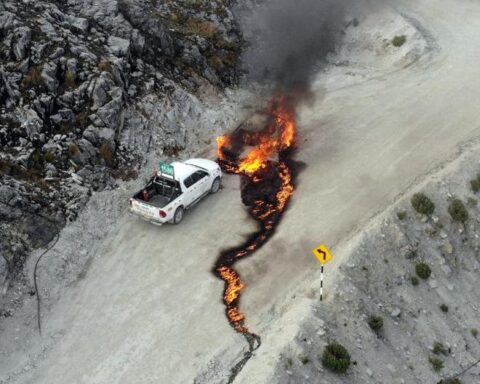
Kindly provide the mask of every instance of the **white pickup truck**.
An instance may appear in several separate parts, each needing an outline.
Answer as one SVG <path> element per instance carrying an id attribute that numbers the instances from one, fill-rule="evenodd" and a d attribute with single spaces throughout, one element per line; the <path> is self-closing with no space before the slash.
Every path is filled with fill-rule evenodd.
<path id="1" fill-rule="evenodd" d="M 215 193 L 220 189 L 222 173 L 219 165 L 215 162 L 205 159 L 191 159 L 184 162 L 174 162 L 170 164 L 160 163 L 160 170 L 155 173 L 144 188 L 136 193 L 129 201 L 131 213 L 158 225 L 162 225 L 167 222 L 177 224 L 183 219 L 184 212 L 210 193 Z"/>

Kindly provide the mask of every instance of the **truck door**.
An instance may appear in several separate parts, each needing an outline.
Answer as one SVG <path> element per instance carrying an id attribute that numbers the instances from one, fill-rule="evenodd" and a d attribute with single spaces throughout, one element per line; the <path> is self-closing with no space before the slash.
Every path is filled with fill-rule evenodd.
<path id="1" fill-rule="evenodd" d="M 195 185 L 198 185 L 198 189 L 201 191 L 200 196 L 204 194 L 209 190 L 210 186 L 208 183 L 209 180 L 208 173 L 204 171 L 198 170 L 200 171 L 195 172 L 192 176 L 194 180 Z"/>
<path id="2" fill-rule="evenodd" d="M 198 187 L 198 183 L 195 183 L 195 179 L 193 178 L 193 174 L 185 178 L 183 182 L 186 189 L 184 196 L 184 203 L 187 208 L 189 206 L 198 199 L 202 194 L 201 190 Z"/>

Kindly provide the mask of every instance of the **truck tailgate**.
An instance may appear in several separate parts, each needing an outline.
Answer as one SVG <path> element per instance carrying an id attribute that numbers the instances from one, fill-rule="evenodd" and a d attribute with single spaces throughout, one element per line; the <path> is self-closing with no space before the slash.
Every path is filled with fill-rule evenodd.
<path id="1" fill-rule="evenodd" d="M 133 213 L 137 213 L 143 216 L 159 219 L 159 210 L 158 208 L 148 204 L 139 201 L 135 199 L 132 199 L 132 204 L 131 209 Z"/>

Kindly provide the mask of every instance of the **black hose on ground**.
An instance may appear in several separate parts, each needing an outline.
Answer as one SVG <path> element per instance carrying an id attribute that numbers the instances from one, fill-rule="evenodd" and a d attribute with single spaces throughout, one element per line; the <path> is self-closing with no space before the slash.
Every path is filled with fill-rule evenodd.
<path id="1" fill-rule="evenodd" d="M 24 213 L 42 218 L 53 224 L 57 229 L 54 242 L 37 258 L 34 267 L 33 278 L 34 284 L 34 288 L 36 297 L 37 305 L 37 324 L 40 336 L 42 335 L 41 326 L 41 320 L 40 316 L 41 310 L 41 298 L 38 290 L 37 277 L 37 271 L 38 265 L 44 255 L 48 253 L 57 243 L 59 239 L 60 228 L 57 222 L 46 216 L 40 213 L 37 213 L 25 211 L 20 208 L 15 207 L 5 202 L 0 201 L 0 203 L 11 208 L 16 209 L 20 209 Z"/>

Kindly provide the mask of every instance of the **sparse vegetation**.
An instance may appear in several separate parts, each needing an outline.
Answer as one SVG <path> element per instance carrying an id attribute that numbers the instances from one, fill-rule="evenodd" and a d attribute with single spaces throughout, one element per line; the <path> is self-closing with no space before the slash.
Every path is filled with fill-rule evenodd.
<path id="1" fill-rule="evenodd" d="M 65 77 L 64 79 L 66 88 L 71 90 L 76 88 L 77 87 L 75 79 L 75 74 L 72 72 L 68 71 L 65 73 Z"/>
<path id="2" fill-rule="evenodd" d="M 39 171 L 35 169 L 27 169 L 17 164 L 10 160 L 6 159 L 0 159 L 0 174 L 4 174 L 8 175 L 17 179 L 23 180 L 27 182 L 34 183 L 44 189 L 49 189 L 48 185 L 44 180 Z"/>
<path id="3" fill-rule="evenodd" d="M 462 384 L 461 380 L 457 378 L 453 378 L 451 379 L 445 379 L 439 382 L 439 384 Z"/>
<path id="4" fill-rule="evenodd" d="M 412 276 L 411 278 L 411 282 L 413 286 L 418 286 L 419 284 L 419 280 L 416 276 Z"/>
<path id="5" fill-rule="evenodd" d="M 448 208 L 448 211 L 453 220 L 464 223 L 468 220 L 469 215 L 467 210 L 465 206 L 461 200 L 456 198 L 454 199 L 453 199 Z"/>
<path id="6" fill-rule="evenodd" d="M 400 221 L 401 219 L 401 221 L 405 219 L 407 215 L 406 211 L 399 211 L 398 213 L 397 211 L 397 216 Z"/>
<path id="7" fill-rule="evenodd" d="M 368 324 L 372 330 L 376 332 L 380 331 L 383 327 L 383 318 L 380 316 L 371 316 L 368 321 Z"/>
<path id="8" fill-rule="evenodd" d="M 430 267 L 427 263 L 421 262 L 416 265 L 416 272 L 417 276 L 423 279 L 427 279 L 430 277 L 431 273 L 432 272 Z"/>
<path id="9" fill-rule="evenodd" d="M 472 207 L 472 208 L 477 206 L 478 202 L 479 201 L 474 198 L 470 197 L 468 197 L 467 202 L 467 206 Z"/>
<path id="10" fill-rule="evenodd" d="M 471 188 L 474 193 L 476 193 L 480 191 L 480 174 L 476 176 L 478 177 L 470 181 Z"/>
<path id="11" fill-rule="evenodd" d="M 303 354 L 300 354 L 298 358 L 300 362 L 304 365 L 308 364 L 310 361 L 309 357 L 307 355 Z"/>
<path id="12" fill-rule="evenodd" d="M 55 155 L 51 152 L 47 152 L 44 156 L 44 160 L 48 163 L 53 163 L 53 162 L 55 159 Z"/>
<path id="13" fill-rule="evenodd" d="M 79 112 L 75 115 L 74 121 L 75 125 L 76 125 L 83 128 L 87 126 L 89 123 L 89 112 L 88 108 L 85 108 L 85 109 Z"/>
<path id="14" fill-rule="evenodd" d="M 210 39 L 214 37 L 217 32 L 216 26 L 212 23 L 207 21 L 196 18 L 189 18 L 184 25 L 184 30 L 186 33 L 193 34 L 197 35 L 201 37 Z"/>
<path id="15" fill-rule="evenodd" d="M 441 311 L 445 313 L 447 313 L 449 311 L 449 307 L 445 304 L 441 304 L 440 307 Z"/>
<path id="16" fill-rule="evenodd" d="M 69 157 L 74 157 L 80 153 L 80 151 L 77 145 L 73 143 L 70 143 L 68 146 L 68 151 Z"/>
<path id="17" fill-rule="evenodd" d="M 287 369 L 289 369 L 293 366 L 293 362 L 292 358 L 288 357 L 287 359 L 286 357 L 285 364 L 285 368 Z"/>
<path id="18" fill-rule="evenodd" d="M 396 47 L 400 47 L 404 45 L 407 39 L 405 35 L 396 35 L 392 40 L 392 45 Z"/>
<path id="19" fill-rule="evenodd" d="M 99 150 L 99 154 L 101 159 L 103 159 L 108 166 L 113 167 L 114 163 L 114 158 L 113 153 L 109 146 L 107 144 L 103 143 L 100 147 Z"/>
<path id="20" fill-rule="evenodd" d="M 321 358 L 322 365 L 333 372 L 338 373 L 342 373 L 346 372 L 350 365 L 350 355 L 348 351 L 340 343 L 332 342 L 326 346 Z"/>
<path id="21" fill-rule="evenodd" d="M 447 354 L 447 351 L 443 344 L 439 342 L 435 342 L 433 346 L 433 353 L 437 355 L 442 354 Z"/>
<path id="22" fill-rule="evenodd" d="M 431 357 L 429 360 L 431 364 L 433 369 L 438 372 L 439 371 L 442 369 L 443 369 L 444 365 L 443 361 L 440 359 L 435 357 Z"/>
<path id="23" fill-rule="evenodd" d="M 42 68 L 41 66 L 32 66 L 28 72 L 25 76 L 22 83 L 24 87 L 28 89 L 39 86 L 43 84 L 43 80 L 41 76 Z"/>
<path id="24" fill-rule="evenodd" d="M 97 66 L 100 71 L 112 72 L 112 65 L 110 61 L 103 59 L 98 64 L 98 66 Z"/>
<path id="25" fill-rule="evenodd" d="M 432 215 L 435 209 L 435 205 L 434 204 L 429 197 L 422 193 L 417 193 L 415 194 L 414 194 L 411 200 L 412 207 L 419 213 L 430 216 L 431 215 Z"/>

